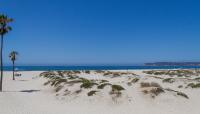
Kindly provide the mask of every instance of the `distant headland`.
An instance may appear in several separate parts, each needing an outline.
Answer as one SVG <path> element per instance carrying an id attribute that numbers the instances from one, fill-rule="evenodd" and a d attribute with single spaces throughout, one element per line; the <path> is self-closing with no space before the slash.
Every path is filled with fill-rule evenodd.
<path id="1" fill-rule="evenodd" d="M 155 62 L 153 63 L 145 63 L 146 66 L 200 66 L 200 62 Z"/>

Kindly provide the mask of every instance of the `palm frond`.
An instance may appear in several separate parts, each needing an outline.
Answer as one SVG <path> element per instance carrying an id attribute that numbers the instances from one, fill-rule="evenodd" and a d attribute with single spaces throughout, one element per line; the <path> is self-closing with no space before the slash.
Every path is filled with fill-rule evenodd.
<path id="1" fill-rule="evenodd" d="M 7 33 L 13 29 L 9 26 L 4 27 L 6 28 L 0 28 L 0 34 L 3 35 Z"/>
<path id="2" fill-rule="evenodd" d="M 13 21 L 13 19 L 8 17 L 9 16 L 3 15 L 5 14 L 0 14 L 0 34 L 2 35 L 4 35 L 13 29 L 7 24 Z"/>
<path id="3" fill-rule="evenodd" d="M 16 51 L 12 51 L 9 55 L 9 59 L 10 57 L 11 61 L 15 61 L 17 57 L 17 55 L 18 55 L 20 54 Z"/>
<path id="4" fill-rule="evenodd" d="M 10 18 L 7 16 L 3 14 L 0 14 L 0 23 L 3 24 L 7 23 L 12 22 L 15 20 L 11 18 Z"/>

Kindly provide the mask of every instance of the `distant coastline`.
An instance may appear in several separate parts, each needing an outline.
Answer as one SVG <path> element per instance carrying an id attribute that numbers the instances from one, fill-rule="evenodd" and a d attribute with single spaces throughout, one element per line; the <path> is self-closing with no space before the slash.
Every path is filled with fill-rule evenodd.
<path id="1" fill-rule="evenodd" d="M 146 66 L 200 66 L 200 62 L 155 62 L 153 63 L 145 63 Z"/>

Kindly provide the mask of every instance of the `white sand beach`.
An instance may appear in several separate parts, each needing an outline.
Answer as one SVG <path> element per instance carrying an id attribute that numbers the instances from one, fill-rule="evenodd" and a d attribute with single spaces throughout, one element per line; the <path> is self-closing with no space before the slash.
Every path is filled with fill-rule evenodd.
<path id="1" fill-rule="evenodd" d="M 63 87 L 56 91 L 54 86 L 48 85 L 43 84 L 50 79 L 39 76 L 42 71 L 21 71 L 22 76 L 16 78 L 15 82 L 12 79 L 12 72 L 8 71 L 4 72 L 3 92 L 0 93 L 0 114 L 200 114 L 200 89 L 193 87 L 189 87 L 188 84 L 192 82 L 197 83 L 199 82 L 198 78 L 200 77 L 195 75 L 187 76 L 179 76 L 159 75 L 149 74 L 143 73 L 143 70 L 138 70 L 124 71 L 112 71 L 110 74 L 105 71 L 104 74 L 93 71 L 87 72 L 82 72 L 75 75 L 79 77 L 73 77 L 62 76 L 68 80 L 68 82 L 60 83 L 60 86 L 55 87 Z M 116 93 L 116 91 L 111 92 L 112 89 L 110 85 L 100 89 L 96 88 L 101 84 L 102 79 L 103 80 L 113 85 L 120 85 L 126 90 L 120 90 L 120 94 Z M 81 83 L 74 83 L 76 79 L 81 79 L 81 77 L 89 80 L 93 80 L 97 84 L 89 88 L 81 88 Z M 159 86 L 153 86 L 143 83 L 153 83 L 151 82 L 159 84 Z M 154 92 L 150 90 L 161 87 L 162 90 Z M 96 92 L 90 96 L 87 94 L 92 90 L 96 90 Z M 168 78 L 172 79 L 165 82 L 163 80 Z M 183 93 L 188 96 L 180 95 L 178 92 Z M 113 75 L 112 72 L 117 72 L 117 75 Z M 65 75 L 68 72 L 63 72 Z"/>
<path id="2" fill-rule="evenodd" d="M 113 0 L 9 0 L 1 0 L 0 3 L 0 114 L 200 114 L 200 19 L 200 0 Z"/>

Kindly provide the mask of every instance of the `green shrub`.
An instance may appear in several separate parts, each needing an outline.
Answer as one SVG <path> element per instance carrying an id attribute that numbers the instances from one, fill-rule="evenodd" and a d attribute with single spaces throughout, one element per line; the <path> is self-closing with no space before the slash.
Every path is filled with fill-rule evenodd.
<path id="1" fill-rule="evenodd" d="M 54 86 L 56 82 L 56 80 L 52 80 L 51 82 L 51 86 Z"/>
<path id="2" fill-rule="evenodd" d="M 153 74 L 155 72 L 153 71 L 143 71 L 143 73 L 149 74 Z"/>
<path id="3" fill-rule="evenodd" d="M 82 92 L 81 88 L 80 90 L 76 90 L 74 93 L 78 94 Z"/>
<path id="4" fill-rule="evenodd" d="M 131 82 L 127 82 L 128 87 L 129 86 L 132 86 L 132 83 Z"/>
<path id="5" fill-rule="evenodd" d="M 150 91 L 150 93 L 151 93 L 156 96 L 164 92 L 164 90 L 162 88 L 158 87 L 154 88 L 153 87 Z"/>
<path id="6" fill-rule="evenodd" d="M 105 71 L 103 75 L 106 76 L 110 75 L 114 77 L 117 77 L 128 73 L 120 72 L 113 72 L 107 71 L 106 73 Z"/>
<path id="7" fill-rule="evenodd" d="M 163 83 L 171 83 L 175 82 L 175 79 L 173 78 L 167 78 L 163 80 Z"/>
<path id="8" fill-rule="evenodd" d="M 71 75 L 75 73 L 72 71 L 63 71 L 63 74 L 67 75 Z"/>
<path id="9" fill-rule="evenodd" d="M 144 90 L 142 91 L 144 94 L 148 94 L 150 92 L 148 90 Z"/>
<path id="10" fill-rule="evenodd" d="M 83 83 L 85 82 L 89 82 L 91 81 L 85 78 L 78 78 L 81 79 Z"/>
<path id="11" fill-rule="evenodd" d="M 200 88 L 200 83 L 194 84 L 195 83 L 191 83 L 187 85 L 187 87 L 196 88 Z"/>
<path id="12" fill-rule="evenodd" d="M 101 80 L 100 83 L 110 82 L 108 80 Z"/>
<path id="13" fill-rule="evenodd" d="M 85 73 L 90 74 L 90 71 L 88 70 L 86 70 Z"/>
<path id="14" fill-rule="evenodd" d="M 164 78 L 156 76 L 149 76 L 157 79 L 164 79 Z"/>
<path id="15" fill-rule="evenodd" d="M 139 78 L 135 78 L 130 81 L 133 83 L 135 83 L 139 81 Z"/>
<path id="16" fill-rule="evenodd" d="M 69 78 L 68 79 L 72 80 L 78 78 L 78 76 L 74 75 L 68 75 Z"/>
<path id="17" fill-rule="evenodd" d="M 115 97 L 120 97 L 122 94 L 122 92 L 120 91 L 125 90 L 122 86 L 118 85 L 112 85 L 112 89 L 110 93 L 111 95 L 115 95 Z"/>
<path id="18" fill-rule="evenodd" d="M 140 86 L 143 88 L 144 87 L 151 87 L 150 83 L 146 82 L 141 82 Z"/>
<path id="19" fill-rule="evenodd" d="M 164 72 L 155 72 L 154 75 L 164 75 L 166 73 Z"/>
<path id="20" fill-rule="evenodd" d="M 178 88 L 183 88 L 183 85 L 179 85 Z"/>
<path id="21" fill-rule="evenodd" d="M 52 81 L 48 81 L 46 82 L 42 85 L 46 85 L 45 86 L 50 84 L 51 82 Z"/>
<path id="22" fill-rule="evenodd" d="M 200 77 L 193 79 L 199 81 L 200 79 Z"/>
<path id="23" fill-rule="evenodd" d="M 177 95 L 181 96 L 187 99 L 189 99 L 189 98 L 186 94 L 181 92 L 177 92 Z"/>
<path id="24" fill-rule="evenodd" d="M 97 83 L 87 82 L 85 83 L 84 83 L 79 87 L 84 88 L 91 88 L 95 85 L 99 85 Z"/>
<path id="25" fill-rule="evenodd" d="M 152 82 L 150 83 L 151 87 L 155 87 L 162 88 L 158 83 Z"/>
<path id="26" fill-rule="evenodd" d="M 57 87 L 56 87 L 55 91 L 58 92 L 65 86 L 59 86 Z"/>
<path id="27" fill-rule="evenodd" d="M 121 75 L 120 73 L 116 72 L 114 72 L 113 75 L 113 77 L 117 77 Z"/>
<path id="28" fill-rule="evenodd" d="M 185 93 L 181 92 L 168 88 L 164 89 L 167 91 L 168 91 L 176 93 L 176 94 L 185 98 L 189 99 L 189 98 Z"/>
<path id="29" fill-rule="evenodd" d="M 67 82 L 67 79 L 65 79 L 58 77 L 54 77 L 56 78 L 53 78 L 43 84 L 46 85 L 51 84 L 51 86 L 56 86 L 61 83 L 66 82 Z"/>
<path id="30" fill-rule="evenodd" d="M 147 87 L 155 87 L 162 88 L 158 83 L 152 82 L 151 83 L 145 82 L 141 82 L 141 86 L 142 88 Z"/>
<path id="31" fill-rule="evenodd" d="M 48 78 L 51 76 L 56 76 L 56 74 L 54 72 L 50 71 L 46 72 L 42 72 L 39 76 L 41 77 Z"/>
<path id="32" fill-rule="evenodd" d="M 72 92 L 70 91 L 65 91 L 63 95 L 64 96 L 68 95 Z"/>
<path id="33" fill-rule="evenodd" d="M 99 73 L 104 73 L 106 71 L 101 70 L 97 70 L 94 72 Z"/>
<path id="34" fill-rule="evenodd" d="M 82 72 L 78 70 L 76 70 L 72 71 L 76 74 L 80 74 Z"/>
<path id="35" fill-rule="evenodd" d="M 163 88 L 159 87 L 153 87 L 149 88 L 147 90 L 147 88 L 142 91 L 144 94 L 150 94 L 153 99 L 154 97 L 159 95 L 160 94 L 165 92 Z"/>
<path id="36" fill-rule="evenodd" d="M 112 91 L 118 91 L 125 90 L 122 86 L 118 85 L 112 85 Z"/>
<path id="37" fill-rule="evenodd" d="M 104 89 L 105 86 L 110 85 L 112 84 L 109 83 L 106 83 L 102 84 L 96 87 L 99 89 Z"/>
<path id="38" fill-rule="evenodd" d="M 83 88 L 91 88 L 95 85 L 99 85 L 98 84 L 91 81 L 87 79 L 83 78 L 82 79 L 82 83 L 80 87 Z"/>
<path id="39" fill-rule="evenodd" d="M 110 72 L 106 72 L 102 75 L 107 76 L 113 74 Z"/>
<path id="40" fill-rule="evenodd" d="M 190 83 L 186 86 L 189 87 L 191 87 L 195 85 L 194 83 Z"/>
<path id="41" fill-rule="evenodd" d="M 127 85 L 130 86 L 133 84 L 131 83 L 135 83 L 139 81 L 139 78 L 134 78 L 129 82 L 128 81 Z"/>
<path id="42" fill-rule="evenodd" d="M 95 93 L 99 91 L 93 90 L 87 93 L 88 96 L 93 96 L 95 94 L 97 94 Z"/>
<path id="43" fill-rule="evenodd" d="M 61 71 L 57 71 L 58 75 L 62 77 L 64 77 L 63 72 Z"/>
<path id="44" fill-rule="evenodd" d="M 110 95 L 115 95 L 115 97 L 119 97 L 123 94 L 122 93 L 121 91 L 112 91 L 111 90 Z"/>
<path id="45" fill-rule="evenodd" d="M 54 86 L 57 86 L 62 83 L 66 83 L 67 81 L 67 79 L 59 79 L 55 81 Z"/>
<path id="46" fill-rule="evenodd" d="M 82 83 L 82 80 L 78 79 L 76 80 L 68 81 L 67 84 L 73 84 Z"/>

